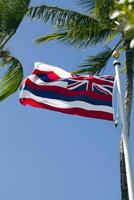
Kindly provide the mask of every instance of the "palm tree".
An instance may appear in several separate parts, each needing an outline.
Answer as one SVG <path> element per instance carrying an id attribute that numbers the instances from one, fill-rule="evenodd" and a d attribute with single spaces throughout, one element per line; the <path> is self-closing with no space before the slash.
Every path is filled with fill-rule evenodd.
<path id="1" fill-rule="evenodd" d="M 19 86 L 22 80 L 23 75 L 23 71 L 21 63 L 14 57 L 11 54 L 7 49 L 6 46 L 9 40 L 13 37 L 17 30 L 27 10 L 30 0 L 21 0 L 21 4 L 19 0 L 0 0 L 0 65 L 8 68 L 6 72 L 0 80 L 0 101 L 4 100 L 7 97 L 11 94 L 15 92 Z"/>
<path id="2" fill-rule="evenodd" d="M 50 21 L 55 27 L 56 31 L 52 33 L 41 37 L 36 40 L 37 43 L 42 43 L 47 42 L 51 40 L 55 40 L 63 42 L 68 45 L 77 47 L 78 48 L 84 48 L 102 43 L 106 46 L 104 49 L 96 55 L 87 57 L 81 66 L 81 70 L 77 70 L 77 73 L 83 73 L 98 74 L 103 71 L 108 61 L 111 57 L 115 49 L 121 52 L 125 51 L 126 77 L 126 85 L 125 104 L 126 118 L 128 133 L 128 137 L 130 134 L 130 124 L 133 93 L 133 77 L 134 55 L 134 38 L 134 0 L 122 0 L 118 1 L 112 0 L 77 0 L 78 4 L 83 7 L 83 13 L 78 12 L 66 9 L 50 6 L 44 4 L 40 6 L 36 7 L 32 7 L 28 9 L 28 14 L 32 20 L 40 19 L 46 22 Z M 124 157 L 123 145 L 121 139 L 120 152 L 120 161 L 121 183 L 121 196 L 122 200 L 129 200 L 128 193 Z M 107 47 L 111 41 L 115 41 L 115 45 L 111 48 Z"/>

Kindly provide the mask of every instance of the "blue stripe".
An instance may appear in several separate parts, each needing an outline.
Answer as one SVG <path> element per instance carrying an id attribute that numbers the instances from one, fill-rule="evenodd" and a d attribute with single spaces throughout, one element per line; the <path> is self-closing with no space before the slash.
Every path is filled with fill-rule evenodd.
<path id="1" fill-rule="evenodd" d="M 112 101 L 97 100 L 92 98 L 87 95 L 81 95 L 71 96 L 67 96 L 63 94 L 60 94 L 55 91 L 43 91 L 30 88 L 28 85 L 25 85 L 24 91 L 25 90 L 26 90 L 30 92 L 36 96 L 46 98 L 52 99 L 56 99 L 70 102 L 75 101 L 81 101 L 89 103 L 95 105 L 103 105 L 107 106 L 112 107 Z"/>
<path id="2" fill-rule="evenodd" d="M 47 74 L 36 74 L 37 77 L 41 79 L 41 80 L 45 82 L 49 82 L 53 80 L 49 79 L 49 78 Z"/>

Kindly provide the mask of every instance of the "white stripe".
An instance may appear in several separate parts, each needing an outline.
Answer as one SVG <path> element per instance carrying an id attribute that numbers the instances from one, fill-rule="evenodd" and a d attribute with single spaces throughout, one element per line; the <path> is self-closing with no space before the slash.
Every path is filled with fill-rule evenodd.
<path id="1" fill-rule="evenodd" d="M 56 73 L 60 78 L 71 78 L 72 77 L 71 73 L 67 72 L 62 69 L 58 68 L 59 67 L 49 65 L 41 62 L 35 62 L 34 65 L 34 69 L 35 69 L 43 71 L 52 71 Z"/>
<path id="2" fill-rule="evenodd" d="M 90 104 L 86 102 L 81 101 L 77 101 L 67 102 L 67 101 L 51 99 L 47 98 L 39 97 L 35 95 L 34 96 L 31 92 L 24 90 L 23 93 L 20 93 L 20 99 L 23 98 L 30 98 L 38 102 L 42 103 L 58 108 L 68 109 L 69 108 L 80 108 L 85 110 L 94 111 L 101 111 L 113 114 L 113 108 L 108 106 L 103 106 L 97 105 L 97 106 Z"/>

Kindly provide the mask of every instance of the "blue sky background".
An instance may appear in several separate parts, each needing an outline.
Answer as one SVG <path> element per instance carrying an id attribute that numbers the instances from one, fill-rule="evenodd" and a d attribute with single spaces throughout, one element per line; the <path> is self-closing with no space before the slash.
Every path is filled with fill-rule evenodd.
<path id="1" fill-rule="evenodd" d="M 29 106 L 25 107 L 19 103 L 19 92 L 17 92 L 4 101 L 0 103 L 1 118 L 0 123 L 1 130 L 0 137 L 0 199 L 5 200 L 76 200 L 87 200 L 91 199 L 96 200 L 120 200 L 119 162 L 119 146 L 120 134 L 119 129 L 115 129 L 113 122 L 107 121 L 68 115 L 56 112 L 34 108 Z M 50 33 L 53 29 L 49 24 L 44 24 L 40 21 L 36 21 L 31 23 L 29 19 L 25 18 L 17 32 L 8 45 L 13 54 L 20 60 L 24 67 L 24 77 L 28 76 L 33 71 L 33 62 L 38 61 L 45 62 L 62 68 L 69 71 L 75 69 L 83 60 L 87 55 L 96 53 L 99 49 L 89 48 L 85 50 L 78 50 L 74 48 L 70 49 L 63 44 L 54 42 L 38 46 L 34 44 L 34 39 L 44 34 Z M 70 0 L 66 1 L 60 0 L 48 0 L 47 3 L 76 10 L 79 10 L 74 1 Z M 110 73 L 114 74 L 114 68 L 110 62 L 106 74 Z M 30 5 L 39 5 L 44 1 L 38 0 L 33 0 Z M 133 151 L 134 144 L 133 143 L 134 136 L 132 134 L 131 141 L 131 151 Z M 132 123 L 134 118 L 132 113 Z M 133 127 L 130 132 L 134 131 Z"/>

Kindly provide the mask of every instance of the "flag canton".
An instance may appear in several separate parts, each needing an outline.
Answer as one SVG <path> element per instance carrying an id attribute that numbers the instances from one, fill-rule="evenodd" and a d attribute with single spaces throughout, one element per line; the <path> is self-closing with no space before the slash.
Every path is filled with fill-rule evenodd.
<path id="1" fill-rule="evenodd" d="M 73 91 L 87 91 L 88 93 L 88 94 L 92 92 L 100 95 L 112 95 L 113 89 L 113 87 L 114 77 L 110 76 L 101 77 L 89 76 L 85 77 L 87 76 L 82 77 L 82 76 L 80 77 L 76 77 L 69 79 L 65 79 L 62 81 L 67 83 L 66 88 Z"/>

